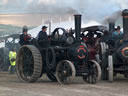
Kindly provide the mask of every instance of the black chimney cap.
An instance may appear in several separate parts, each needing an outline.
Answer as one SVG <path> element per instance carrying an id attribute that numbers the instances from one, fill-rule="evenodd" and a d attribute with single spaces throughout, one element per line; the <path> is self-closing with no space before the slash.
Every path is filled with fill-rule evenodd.
<path id="1" fill-rule="evenodd" d="M 76 14 L 73 16 L 83 16 L 80 14 Z"/>
<path id="2" fill-rule="evenodd" d="M 123 16 L 128 15 L 128 9 L 124 9 L 122 12 L 122 14 Z"/>

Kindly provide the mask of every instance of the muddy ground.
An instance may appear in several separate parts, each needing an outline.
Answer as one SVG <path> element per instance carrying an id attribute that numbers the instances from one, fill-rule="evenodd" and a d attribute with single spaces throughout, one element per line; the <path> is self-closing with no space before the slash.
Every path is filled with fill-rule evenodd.
<path id="1" fill-rule="evenodd" d="M 74 84 L 63 86 L 61 85 L 56 82 L 52 82 L 45 76 L 44 76 L 35 83 L 23 83 L 19 81 L 16 75 L 10 75 L 7 73 L 0 72 L 0 96 L 128 96 L 128 79 L 123 79 L 125 78 L 121 77 L 116 78 L 114 82 L 112 83 L 110 83 L 106 81 L 101 81 L 98 83 L 93 85 L 85 83 L 81 78 L 76 78 L 73 83 Z"/>

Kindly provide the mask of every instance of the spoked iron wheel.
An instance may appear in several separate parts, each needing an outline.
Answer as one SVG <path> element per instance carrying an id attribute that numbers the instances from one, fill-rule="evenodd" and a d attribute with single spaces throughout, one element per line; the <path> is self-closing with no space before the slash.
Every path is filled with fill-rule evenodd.
<path id="1" fill-rule="evenodd" d="M 101 77 L 101 70 L 100 66 L 96 61 L 92 60 L 90 62 L 89 60 L 88 67 L 89 72 L 86 78 L 86 80 L 87 82 L 93 84 L 97 83 L 97 81 L 99 81 Z M 85 81 L 85 78 L 83 78 L 84 79 Z"/>
<path id="2" fill-rule="evenodd" d="M 16 62 L 16 69 L 18 78 L 22 81 L 29 82 L 34 82 L 40 77 L 42 70 L 42 59 L 40 53 L 40 51 L 34 46 L 30 45 L 26 45 L 22 47 L 21 47 L 17 55 Z"/>
<path id="3" fill-rule="evenodd" d="M 75 78 L 76 72 L 75 68 L 72 62 L 71 62 L 67 60 L 63 60 L 62 62 L 61 60 L 57 66 L 56 71 L 56 75 L 57 81 L 61 84 L 70 84 L 73 80 Z"/>

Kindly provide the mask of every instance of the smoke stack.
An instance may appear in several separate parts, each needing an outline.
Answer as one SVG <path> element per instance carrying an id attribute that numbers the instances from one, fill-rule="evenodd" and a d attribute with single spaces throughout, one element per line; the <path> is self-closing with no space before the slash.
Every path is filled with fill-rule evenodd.
<path id="1" fill-rule="evenodd" d="M 78 15 L 74 15 L 75 17 L 75 33 L 76 41 L 80 41 L 80 37 L 81 29 L 81 15 L 79 13 Z"/>
<path id="2" fill-rule="evenodd" d="M 111 35 L 115 30 L 115 22 L 109 22 L 109 34 Z"/>
<path id="3" fill-rule="evenodd" d="M 123 29 L 124 33 L 123 38 L 124 41 L 128 41 L 128 9 L 124 9 L 126 10 L 123 10 L 122 14 L 123 18 Z"/>

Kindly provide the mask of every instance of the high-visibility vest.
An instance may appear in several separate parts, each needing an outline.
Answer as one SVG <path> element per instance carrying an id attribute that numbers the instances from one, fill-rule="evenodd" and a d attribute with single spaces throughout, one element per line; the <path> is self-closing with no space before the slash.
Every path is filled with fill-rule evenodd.
<path id="1" fill-rule="evenodd" d="M 10 51 L 9 54 L 9 58 L 11 66 L 15 66 L 16 65 L 16 61 L 11 62 L 13 61 L 10 60 L 14 58 L 15 60 L 16 58 L 16 52 Z"/>

